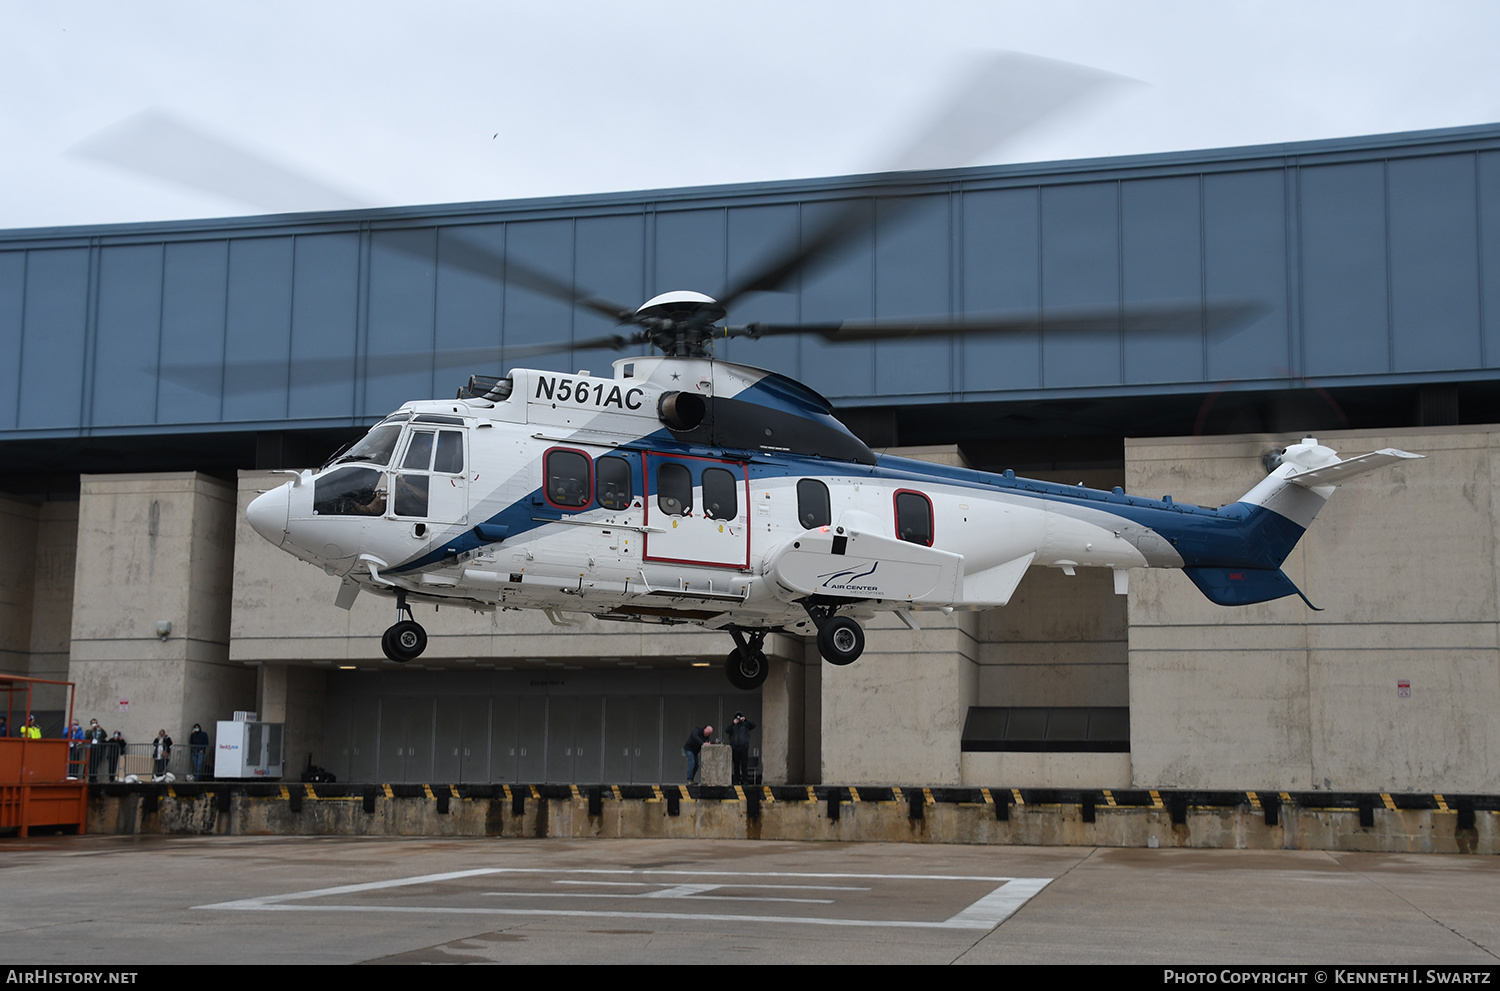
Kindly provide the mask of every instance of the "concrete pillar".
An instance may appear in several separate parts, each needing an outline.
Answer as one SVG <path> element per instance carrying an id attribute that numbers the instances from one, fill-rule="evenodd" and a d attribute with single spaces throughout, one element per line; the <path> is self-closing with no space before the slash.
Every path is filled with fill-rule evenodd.
<path id="1" fill-rule="evenodd" d="M 916 612 L 921 631 L 911 631 L 890 613 L 882 613 L 866 626 L 866 649 L 858 661 L 843 667 L 823 662 L 814 643 L 806 646 L 809 670 L 818 672 L 816 691 L 808 689 L 809 700 L 816 696 L 819 729 L 816 745 L 820 784 L 959 784 L 961 779 L 961 735 L 969 707 L 977 703 L 979 678 L 976 613 Z M 882 453 L 966 468 L 967 464 L 956 445 L 915 448 L 894 448 Z"/>
<path id="2" fill-rule="evenodd" d="M 805 781 L 805 750 L 806 668 L 803 661 L 804 647 L 798 638 L 774 636 L 767 639 L 766 646 L 770 667 L 769 675 L 762 688 L 760 729 L 762 777 L 765 784 L 801 783 Z"/>
<path id="3" fill-rule="evenodd" d="M 77 532 L 78 505 L 76 501 L 32 503 L 0 498 L 0 671 L 32 677 L 66 680 L 67 674 Z"/>
<path id="4" fill-rule="evenodd" d="M 257 665 L 256 712 L 261 721 L 283 724 L 284 771 L 287 780 L 297 780 L 312 756 L 315 761 L 323 753 L 327 683 L 327 671 L 321 668 L 279 665 Z"/>
<path id="5" fill-rule="evenodd" d="M 911 632 L 890 614 L 881 614 L 868 625 L 865 653 L 847 667 L 822 663 L 822 782 L 842 784 L 961 784 L 961 736 L 968 709 L 978 701 L 976 613 L 916 613 L 923 630 Z"/>
<path id="6" fill-rule="evenodd" d="M 162 728 L 183 745 L 194 722 L 208 725 L 254 705 L 255 675 L 250 668 L 229 662 L 229 630 L 235 502 L 233 488 L 197 473 L 83 475 L 79 502 L 69 677 L 78 684 L 77 711 L 83 720 L 96 716 L 108 730 L 121 729 L 129 742 L 147 742 Z"/>

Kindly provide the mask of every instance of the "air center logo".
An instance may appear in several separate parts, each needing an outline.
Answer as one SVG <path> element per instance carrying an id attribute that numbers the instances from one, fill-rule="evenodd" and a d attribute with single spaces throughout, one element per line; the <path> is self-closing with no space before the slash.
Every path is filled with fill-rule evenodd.
<path id="1" fill-rule="evenodd" d="M 869 566 L 868 570 L 850 569 L 818 576 L 822 588 L 837 591 L 863 593 L 881 593 L 878 585 L 863 584 L 859 581 L 866 578 L 874 573 L 879 565 L 878 561 Z"/>

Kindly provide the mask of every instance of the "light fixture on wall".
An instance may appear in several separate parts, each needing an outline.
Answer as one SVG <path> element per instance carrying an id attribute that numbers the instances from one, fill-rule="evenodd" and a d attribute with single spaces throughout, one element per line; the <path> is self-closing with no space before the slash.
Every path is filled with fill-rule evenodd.
<path id="1" fill-rule="evenodd" d="M 170 635 L 172 628 L 172 622 L 163 620 L 157 622 L 156 627 L 157 636 L 163 641 L 167 640 Z"/>

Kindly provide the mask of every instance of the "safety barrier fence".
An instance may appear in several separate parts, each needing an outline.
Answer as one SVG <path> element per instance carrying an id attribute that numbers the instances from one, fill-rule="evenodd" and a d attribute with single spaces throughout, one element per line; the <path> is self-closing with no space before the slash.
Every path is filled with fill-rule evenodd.
<path id="1" fill-rule="evenodd" d="M 210 748 L 174 745 L 164 758 L 159 755 L 154 743 L 126 744 L 122 746 L 112 742 L 94 745 L 85 741 L 69 743 L 68 776 L 70 780 L 86 780 L 91 783 L 124 782 L 132 778 L 141 781 L 152 781 L 170 774 L 174 780 L 192 780 L 211 777 Z"/>

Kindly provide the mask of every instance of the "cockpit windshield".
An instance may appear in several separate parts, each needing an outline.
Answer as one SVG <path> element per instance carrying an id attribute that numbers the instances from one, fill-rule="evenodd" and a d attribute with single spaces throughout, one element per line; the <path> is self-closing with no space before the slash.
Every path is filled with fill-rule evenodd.
<path id="1" fill-rule="evenodd" d="M 388 465 L 394 452 L 401 433 L 401 424 L 397 422 L 385 422 L 376 426 L 363 438 L 346 452 L 334 459 L 330 464 L 334 465 L 356 461 L 382 466 Z"/>

